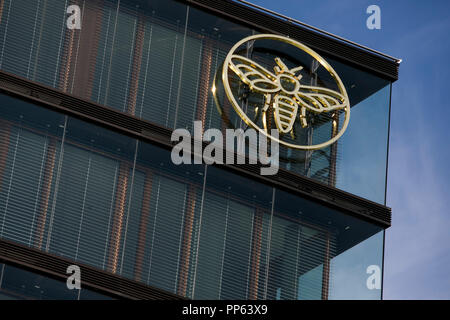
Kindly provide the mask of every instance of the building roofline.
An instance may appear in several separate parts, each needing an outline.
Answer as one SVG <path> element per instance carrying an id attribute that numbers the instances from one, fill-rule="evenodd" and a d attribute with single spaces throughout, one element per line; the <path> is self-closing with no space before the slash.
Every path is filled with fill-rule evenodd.
<path id="1" fill-rule="evenodd" d="M 331 33 L 324 30 L 307 24 L 295 19 L 273 11 L 269 9 L 263 7 L 244 0 L 232 0 L 232 1 L 241 3 L 254 9 L 259 10 L 281 19 L 291 23 L 296 24 L 309 29 L 338 40 L 359 48 L 378 55 L 393 61 L 399 64 L 402 62 L 402 59 L 397 58 L 376 50 L 371 48 L 352 41 L 337 35 Z"/>
<path id="2" fill-rule="evenodd" d="M 352 64 L 372 72 L 383 78 L 393 81 L 398 80 L 398 71 L 401 59 L 395 58 L 385 54 L 322 30 L 248 2 L 244 0 L 177 0 L 198 8 L 209 11 L 227 18 L 235 20 L 241 23 L 264 32 L 288 36 L 301 42 L 322 54 L 324 54 Z"/>

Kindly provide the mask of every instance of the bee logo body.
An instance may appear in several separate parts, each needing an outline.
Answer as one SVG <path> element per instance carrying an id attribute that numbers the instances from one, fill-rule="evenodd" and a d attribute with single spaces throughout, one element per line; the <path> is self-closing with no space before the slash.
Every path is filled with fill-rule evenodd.
<path id="1" fill-rule="evenodd" d="M 274 117 L 276 126 L 279 132 L 283 133 L 287 133 L 292 132 L 298 110 L 298 105 L 295 100 L 290 97 L 286 95 L 281 94 L 277 94 L 273 97 Z M 266 117 L 265 113 L 262 117 Z"/>
<path id="2" fill-rule="evenodd" d="M 317 114 L 345 108 L 347 104 L 343 95 L 335 91 L 323 87 L 302 85 L 300 81 L 302 77 L 300 74 L 295 73 L 303 69 L 302 65 L 289 70 L 280 58 L 275 58 L 276 65 L 274 68 L 275 74 L 269 71 L 257 63 L 250 59 L 239 55 L 233 55 L 231 61 L 230 67 L 242 81 L 249 86 L 251 91 L 261 93 L 265 95 L 265 104 L 263 110 L 263 122 L 267 132 L 266 119 L 267 115 L 266 112 L 272 104 L 274 112 L 273 115 L 277 129 L 281 134 L 288 133 L 293 134 L 293 127 L 297 117 L 298 110 L 300 107 L 300 113 L 298 119 L 303 128 L 308 126 L 306 118 L 306 110 Z"/>

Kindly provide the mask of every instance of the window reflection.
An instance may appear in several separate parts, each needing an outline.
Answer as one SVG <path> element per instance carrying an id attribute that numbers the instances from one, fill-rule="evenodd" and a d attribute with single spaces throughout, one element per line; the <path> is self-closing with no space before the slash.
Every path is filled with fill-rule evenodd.
<path id="1" fill-rule="evenodd" d="M 199 299 L 261 299 L 265 297 L 268 236 L 270 218 L 270 211 L 273 192 L 272 188 L 234 174 L 212 167 L 208 167 L 201 221 L 200 228 L 194 298 Z"/>
<path id="2" fill-rule="evenodd" d="M 337 187 L 346 191 L 353 193 L 370 200 L 383 204 L 385 203 L 386 178 L 387 162 L 387 154 L 389 103 L 391 86 L 388 85 L 352 107 L 351 115 L 352 119 L 348 128 L 340 143 L 342 160 L 338 165 L 339 174 L 337 181 Z"/>
<path id="3" fill-rule="evenodd" d="M 348 299 L 376 300 L 381 299 L 381 289 L 367 285 L 368 277 L 378 277 L 377 281 L 381 281 L 382 274 L 368 272 L 368 266 L 377 266 L 381 271 L 383 267 L 383 243 L 384 231 L 381 231 L 371 237 L 333 258 L 332 262 L 334 275 L 332 281 L 332 290 L 329 298 L 339 300 Z"/>
<path id="4" fill-rule="evenodd" d="M 0 294 L 4 295 L 7 298 L 25 300 L 74 300 L 78 299 L 78 290 L 69 290 L 67 287 L 65 282 L 53 279 L 40 275 L 9 265 L 4 265 L 2 281 L 0 289 Z"/>
<path id="5" fill-rule="evenodd" d="M 353 276 L 355 264 L 377 263 L 382 268 L 380 262 L 383 250 L 383 241 L 373 241 L 374 236 L 379 240 L 382 228 L 324 207 L 286 192 L 277 190 L 275 197 L 274 215 L 272 225 L 269 272 L 268 285 L 268 299 L 330 299 L 339 296 L 340 289 L 351 294 L 352 290 L 346 287 L 365 285 L 367 277 L 360 274 L 358 279 L 353 277 L 343 278 L 342 274 Z M 373 294 L 367 298 L 380 299 L 379 295 Z M 364 251 L 367 247 L 364 243 L 371 243 L 370 251 Z M 353 249 L 359 246 L 365 246 L 359 250 Z M 363 278 L 364 282 L 360 283 Z"/>
<path id="6" fill-rule="evenodd" d="M 96 292 L 82 288 L 81 290 L 74 289 L 72 290 L 68 289 L 65 281 L 58 280 L 7 264 L 0 264 L 0 300 L 76 300 L 80 299 L 87 300 L 111 300 L 112 298 Z"/>

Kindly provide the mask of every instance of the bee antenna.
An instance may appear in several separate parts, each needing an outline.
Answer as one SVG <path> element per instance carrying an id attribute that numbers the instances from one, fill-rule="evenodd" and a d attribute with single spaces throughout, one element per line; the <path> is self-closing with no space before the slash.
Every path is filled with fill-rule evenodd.
<path id="1" fill-rule="evenodd" d="M 275 61 L 281 69 L 283 71 L 289 71 L 289 70 L 282 60 L 280 58 L 277 57 L 276 56 Z"/>
<path id="2" fill-rule="evenodd" d="M 290 70 L 291 73 L 295 75 L 295 73 L 301 71 L 303 68 L 303 66 L 298 66 L 300 67 L 296 67 Z M 299 80 L 302 76 L 300 74 L 300 73 L 296 76 Z"/>

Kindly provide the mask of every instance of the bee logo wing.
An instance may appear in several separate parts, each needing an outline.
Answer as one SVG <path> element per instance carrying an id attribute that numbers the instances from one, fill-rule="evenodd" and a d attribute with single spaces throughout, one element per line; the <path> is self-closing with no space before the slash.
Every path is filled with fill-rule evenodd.
<path id="1" fill-rule="evenodd" d="M 245 57 L 238 55 L 232 55 L 229 66 L 243 82 L 249 86 L 252 91 L 259 92 L 265 94 L 278 92 L 280 90 L 280 86 L 277 82 L 277 77 L 272 73 L 257 63 Z"/>
<path id="2" fill-rule="evenodd" d="M 345 97 L 341 94 L 333 90 L 321 87 L 311 86 L 307 86 L 301 85 L 300 90 L 295 95 L 301 107 L 303 107 L 311 111 L 317 113 L 328 112 L 344 108 L 349 104 Z"/>

